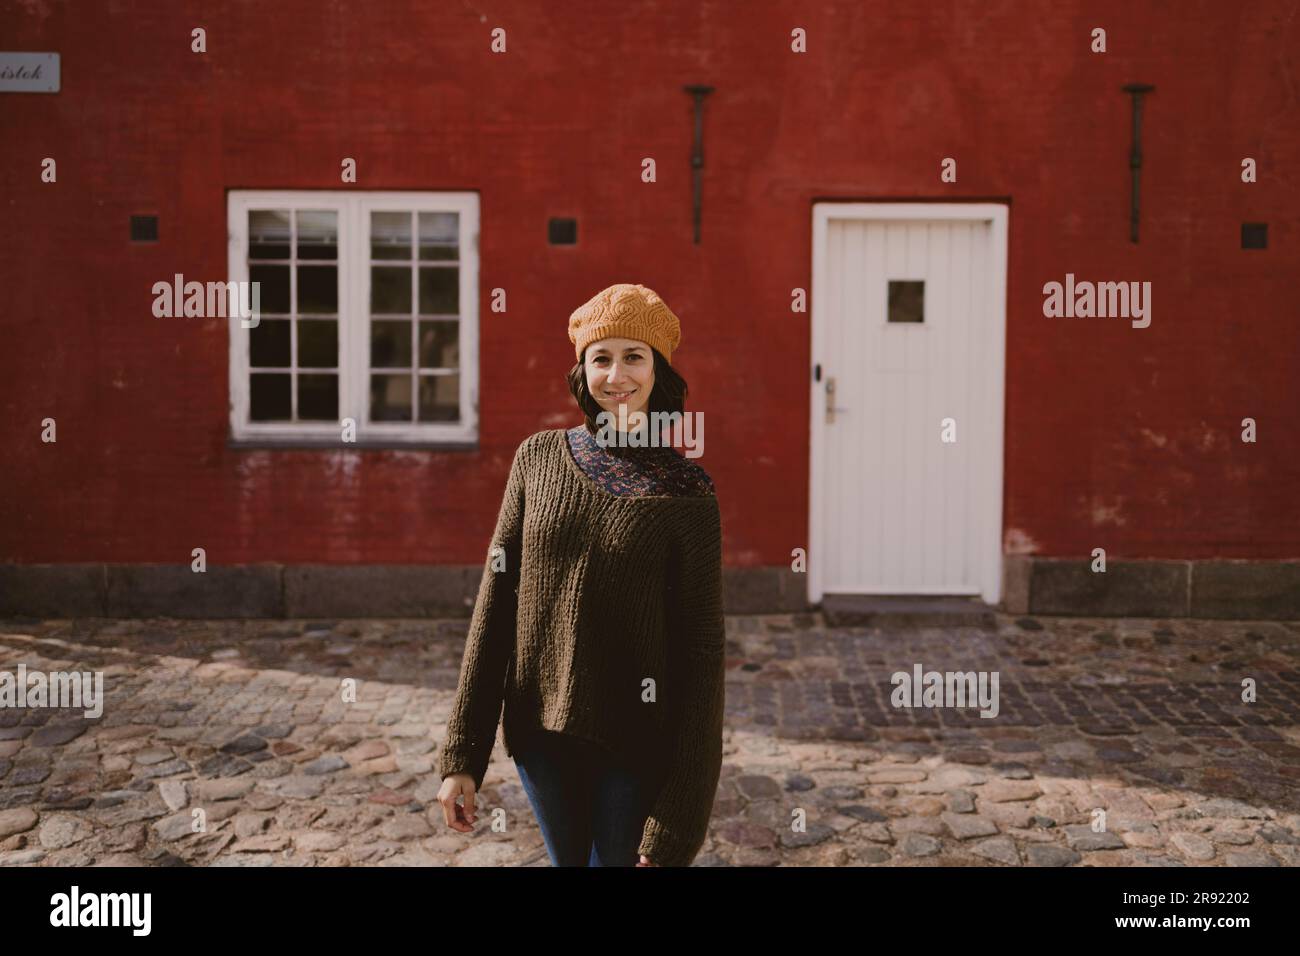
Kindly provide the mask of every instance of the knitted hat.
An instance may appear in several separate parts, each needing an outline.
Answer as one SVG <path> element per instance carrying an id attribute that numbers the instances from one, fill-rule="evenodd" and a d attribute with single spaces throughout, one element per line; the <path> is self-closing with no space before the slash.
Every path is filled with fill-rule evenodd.
<path id="1" fill-rule="evenodd" d="M 591 343 L 609 337 L 624 337 L 646 342 L 658 351 L 669 361 L 681 338 L 680 324 L 677 317 L 656 293 L 643 285 L 620 283 L 604 289 L 572 313 L 568 325 L 569 338 L 575 345 L 576 359 L 581 360 L 584 349 Z"/>

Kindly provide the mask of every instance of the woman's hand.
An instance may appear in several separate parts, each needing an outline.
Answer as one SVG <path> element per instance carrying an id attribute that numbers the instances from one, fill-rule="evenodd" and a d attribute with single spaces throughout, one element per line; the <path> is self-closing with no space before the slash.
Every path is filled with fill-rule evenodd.
<path id="1" fill-rule="evenodd" d="M 640 857 L 640 861 L 636 865 L 639 867 L 645 866 L 649 867 L 658 866 L 650 861 L 648 857 L 643 854 Z"/>
<path id="2" fill-rule="evenodd" d="M 475 786 L 473 777 L 469 774 L 457 773 L 445 777 L 436 799 L 442 805 L 447 826 L 462 832 L 472 832 L 476 818 L 475 805 Z M 456 797 L 464 794 L 464 805 L 456 804 Z"/>

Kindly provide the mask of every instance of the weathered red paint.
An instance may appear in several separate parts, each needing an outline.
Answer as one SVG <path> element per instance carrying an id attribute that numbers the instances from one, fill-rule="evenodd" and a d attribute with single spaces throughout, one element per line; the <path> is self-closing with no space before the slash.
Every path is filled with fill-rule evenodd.
<path id="1" fill-rule="evenodd" d="M 1295 557 L 1300 555 L 1300 418 L 1298 414 L 1300 162 L 1300 27 L 1291 4 L 1188 2 L 1164 13 L 1136 3 L 771 3 L 682 2 L 645 4 L 205 3 L 200 14 L 160 1 L 114 15 L 105 4 L 5 2 L 3 49 L 60 52 L 63 90 L 56 95 L 0 93 L 5 226 L 0 232 L 0 274 L 4 288 L 2 559 L 20 562 L 184 562 L 201 545 L 211 561 L 480 563 L 514 446 L 526 433 L 579 421 L 561 378 L 574 359 L 565 331 L 568 312 L 609 283 L 632 280 L 655 288 L 684 320 L 678 364 L 708 422 L 704 459 L 722 497 L 728 565 L 785 564 L 807 542 L 810 315 L 790 313 L 791 290 L 811 287 L 811 205 L 815 199 L 1007 201 L 1010 205 L 1004 537 L 1008 551 L 1079 556 L 1101 545 L 1113 557 Z M 228 450 L 227 336 L 224 321 L 153 318 L 151 285 L 178 272 L 201 281 L 225 278 L 227 188 L 478 190 L 481 196 L 481 449 L 477 452 Z M 1153 282 L 1153 323 L 1043 317 L 1042 285 L 1065 276 Z M 1128 241 L 1130 102 L 1122 84 L 1155 83 L 1144 104 L 1141 245 Z M 702 245 L 691 243 L 692 101 L 682 85 L 707 82 Z M 129 215 L 158 213 L 161 242 L 130 244 Z M 547 246 L 549 216 L 578 218 L 577 247 Z M 1239 249 L 1242 221 L 1269 222 L 1268 250 Z M 357 186 L 338 183 L 342 157 L 358 159 Z M 1109 53 L 1090 53 L 1090 29 L 1107 29 Z M 940 183 L 940 160 L 958 159 L 958 183 Z M 508 291 L 507 315 L 487 310 L 493 288 Z M 1240 182 L 1242 158 L 1258 160 L 1259 183 Z M 207 29 L 208 53 L 190 53 L 190 30 Z M 58 184 L 39 181 L 45 156 L 58 159 Z M 493 28 L 507 29 L 508 54 L 489 52 Z M 809 53 L 789 52 L 794 27 L 807 29 Z M 1258 444 L 1239 441 L 1244 417 L 1258 420 Z M 43 418 L 57 419 L 57 445 L 39 441 Z M 641 182 L 642 158 L 657 159 L 658 183 Z"/>

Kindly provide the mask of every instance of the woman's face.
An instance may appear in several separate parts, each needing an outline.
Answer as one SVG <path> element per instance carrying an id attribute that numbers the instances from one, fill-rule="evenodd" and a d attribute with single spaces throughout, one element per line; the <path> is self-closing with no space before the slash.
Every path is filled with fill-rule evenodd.
<path id="1" fill-rule="evenodd" d="M 632 339 L 611 337 L 594 342 L 585 349 L 584 360 L 587 389 L 602 409 L 612 412 L 617 427 L 632 427 L 630 422 L 625 422 L 620 416 L 630 416 L 634 412 L 645 411 L 654 385 L 654 362 L 652 350 L 647 343 Z M 621 413 L 620 406 L 626 407 Z"/>

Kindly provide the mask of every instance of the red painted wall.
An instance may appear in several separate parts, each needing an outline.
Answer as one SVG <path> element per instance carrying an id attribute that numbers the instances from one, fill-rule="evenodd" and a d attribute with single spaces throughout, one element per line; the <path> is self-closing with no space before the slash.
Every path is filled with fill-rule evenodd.
<path id="1" fill-rule="evenodd" d="M 529 432 L 579 422 L 562 377 L 574 360 L 566 329 L 568 312 L 613 281 L 641 282 L 660 292 L 684 321 L 677 362 L 707 423 L 705 458 L 722 500 L 728 565 L 784 564 L 807 541 L 810 314 L 790 314 L 791 289 L 811 287 L 811 207 L 814 199 L 972 199 L 1010 202 L 1004 539 L 1011 552 L 1079 556 L 1100 545 L 1113 557 L 1300 557 L 1300 310 L 1296 279 L 1300 272 L 1300 17 L 1284 2 L 1083 3 L 705 2 L 618 3 L 208 2 L 195 14 L 170 1 L 126 5 L 4 0 L 2 49 L 61 52 L 63 90 L 56 95 L 0 93 L 3 315 L 1 559 L 22 562 L 188 562 L 191 547 L 205 546 L 209 562 L 481 562 L 514 446 Z M 178 272 L 201 281 L 225 279 L 227 188 L 478 190 L 482 198 L 480 304 L 504 287 L 510 313 L 481 312 L 481 451 L 229 451 L 226 321 L 153 318 L 151 285 Z M 1092 281 L 1151 280 L 1153 323 L 1043 317 L 1043 284 L 1070 273 Z M 1128 241 L 1130 102 L 1122 83 L 1155 83 L 1144 114 L 1141 245 Z M 685 83 L 715 85 L 706 107 L 703 244 L 691 243 L 692 104 Z M 553 248 L 545 239 L 548 216 L 577 217 L 579 245 Z M 161 242 L 130 244 L 129 215 L 158 214 Z M 1269 249 L 1240 249 L 1242 221 L 1268 222 Z M 339 184 L 343 156 L 359 160 L 357 186 Z M 939 182 L 940 159 L 958 159 L 958 183 Z M 1090 29 L 1107 29 L 1109 53 L 1090 53 Z M 207 28 L 208 54 L 189 52 L 193 27 Z M 1258 444 L 1239 441 L 1243 417 L 1259 421 Z M 508 54 L 489 52 L 492 28 L 507 29 Z M 45 156 L 58 159 L 58 184 L 39 181 Z M 1240 161 L 1257 159 L 1259 183 L 1240 182 Z M 807 29 L 808 54 L 790 52 L 792 28 Z M 42 418 L 57 419 L 58 444 L 40 442 Z M 641 183 L 640 161 L 657 158 L 658 183 Z"/>

